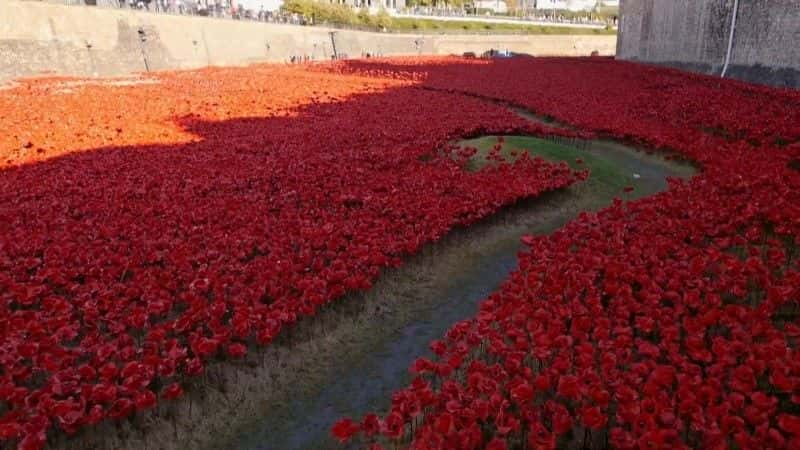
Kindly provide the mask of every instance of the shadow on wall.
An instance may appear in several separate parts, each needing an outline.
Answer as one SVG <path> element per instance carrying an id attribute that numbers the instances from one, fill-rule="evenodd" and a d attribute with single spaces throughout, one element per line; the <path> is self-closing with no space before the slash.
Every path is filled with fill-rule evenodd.
<path id="1" fill-rule="evenodd" d="M 782 87 L 800 87 L 800 47 L 796 44 L 800 11 L 797 0 L 763 0 L 733 1 L 705 0 L 658 2 L 642 0 L 627 0 L 621 3 L 622 22 L 618 44 L 618 54 L 621 58 L 670 66 L 715 75 L 721 75 L 731 43 L 730 62 L 726 76 L 751 82 Z M 735 5 L 737 9 L 735 25 L 732 31 Z"/>
<path id="2" fill-rule="evenodd" d="M 726 78 L 734 79 L 752 83 L 782 88 L 800 88 L 800 70 L 789 68 L 776 68 L 757 64 L 750 66 L 732 64 L 728 68 Z M 640 61 L 634 57 L 629 60 L 640 62 L 644 64 L 656 64 L 691 72 L 705 74 L 712 77 L 720 77 L 721 68 L 719 65 L 715 65 L 677 61 L 663 62 L 658 62 Z"/>
<path id="3" fill-rule="evenodd" d="M 778 87 L 795 88 L 800 88 L 800 70 L 789 68 L 775 68 L 757 64 L 750 66 L 733 64 L 728 67 L 726 76 L 732 78 L 750 82 Z M 667 65 L 685 70 L 696 71 L 713 75 L 719 75 L 720 67 L 714 66 L 674 62 Z"/>

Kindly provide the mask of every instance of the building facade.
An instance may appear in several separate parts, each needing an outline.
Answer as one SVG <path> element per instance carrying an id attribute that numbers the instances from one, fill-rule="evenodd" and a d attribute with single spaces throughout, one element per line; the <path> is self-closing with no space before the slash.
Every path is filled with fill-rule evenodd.
<path id="1" fill-rule="evenodd" d="M 508 13 L 508 8 L 506 2 L 501 0 L 475 0 L 473 3 L 474 8 L 480 11 L 485 10 L 489 10 L 495 13 L 504 14 Z"/>
<path id="2" fill-rule="evenodd" d="M 389 10 L 397 10 L 405 8 L 406 4 L 406 0 L 333 0 L 333 2 L 340 3 L 359 8 L 367 8 L 374 12 L 376 12 L 382 9 Z"/>
<path id="3" fill-rule="evenodd" d="M 596 0 L 536 0 L 534 3 L 534 9 L 539 9 L 546 10 L 551 9 L 577 11 L 588 11 L 593 9 L 600 3 Z"/>

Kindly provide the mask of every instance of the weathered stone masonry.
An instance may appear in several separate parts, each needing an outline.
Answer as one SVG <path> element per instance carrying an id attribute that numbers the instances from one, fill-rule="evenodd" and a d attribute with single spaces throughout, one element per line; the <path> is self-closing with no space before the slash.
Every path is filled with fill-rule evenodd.
<path id="1" fill-rule="evenodd" d="M 617 56 L 624 59 L 662 64 L 710 74 L 720 74 L 724 63 L 735 0 L 622 0 L 620 32 L 618 39 Z M 733 49 L 728 73 L 731 77 L 779 86 L 800 87 L 800 0 L 740 0 L 734 37 Z"/>
<path id="2" fill-rule="evenodd" d="M 145 70 L 145 59 L 150 70 L 193 68 L 211 65 L 238 65 L 266 61 L 287 61 L 292 56 L 310 56 L 317 60 L 329 59 L 333 51 L 330 32 L 335 31 L 336 51 L 357 57 L 363 52 L 386 55 L 444 54 L 481 53 L 493 48 L 537 55 L 589 56 L 595 49 L 602 55 L 614 55 L 617 37 L 608 35 L 549 35 L 533 36 L 511 35 L 429 35 L 376 33 L 219 19 L 155 14 L 124 10 L 90 7 L 80 7 L 16 0 L 0 0 L 0 81 L 49 73 L 68 75 L 122 75 Z"/>

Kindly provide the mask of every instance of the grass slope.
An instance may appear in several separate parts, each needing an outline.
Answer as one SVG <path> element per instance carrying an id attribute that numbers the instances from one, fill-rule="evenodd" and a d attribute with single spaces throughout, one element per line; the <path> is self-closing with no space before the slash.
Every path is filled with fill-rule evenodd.
<path id="1" fill-rule="evenodd" d="M 533 158 L 538 157 L 551 162 L 565 162 L 574 170 L 589 170 L 590 174 L 582 188 L 587 190 L 603 204 L 609 196 L 629 200 L 652 194 L 665 188 L 665 174 L 688 178 L 695 171 L 691 166 L 662 159 L 631 151 L 618 144 L 602 141 L 580 142 L 580 146 L 567 145 L 540 138 L 521 136 L 503 136 L 505 141 L 500 153 L 506 161 L 511 162 L 526 152 Z M 490 150 L 498 141 L 498 136 L 487 136 L 458 142 L 461 147 L 475 147 L 478 151 L 468 163 L 467 169 L 473 172 L 498 162 L 485 159 Z M 633 187 L 633 192 L 625 192 L 625 187 Z"/>

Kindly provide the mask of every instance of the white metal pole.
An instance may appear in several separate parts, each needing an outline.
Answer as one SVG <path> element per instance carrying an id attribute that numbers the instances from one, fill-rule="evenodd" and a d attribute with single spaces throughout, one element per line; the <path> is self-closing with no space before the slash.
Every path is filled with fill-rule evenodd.
<path id="1" fill-rule="evenodd" d="M 734 36 L 736 24 L 738 13 L 738 0 L 734 0 L 734 5 L 733 14 L 726 55 L 721 75 L 724 79 L 729 65 L 732 52 Z"/>

